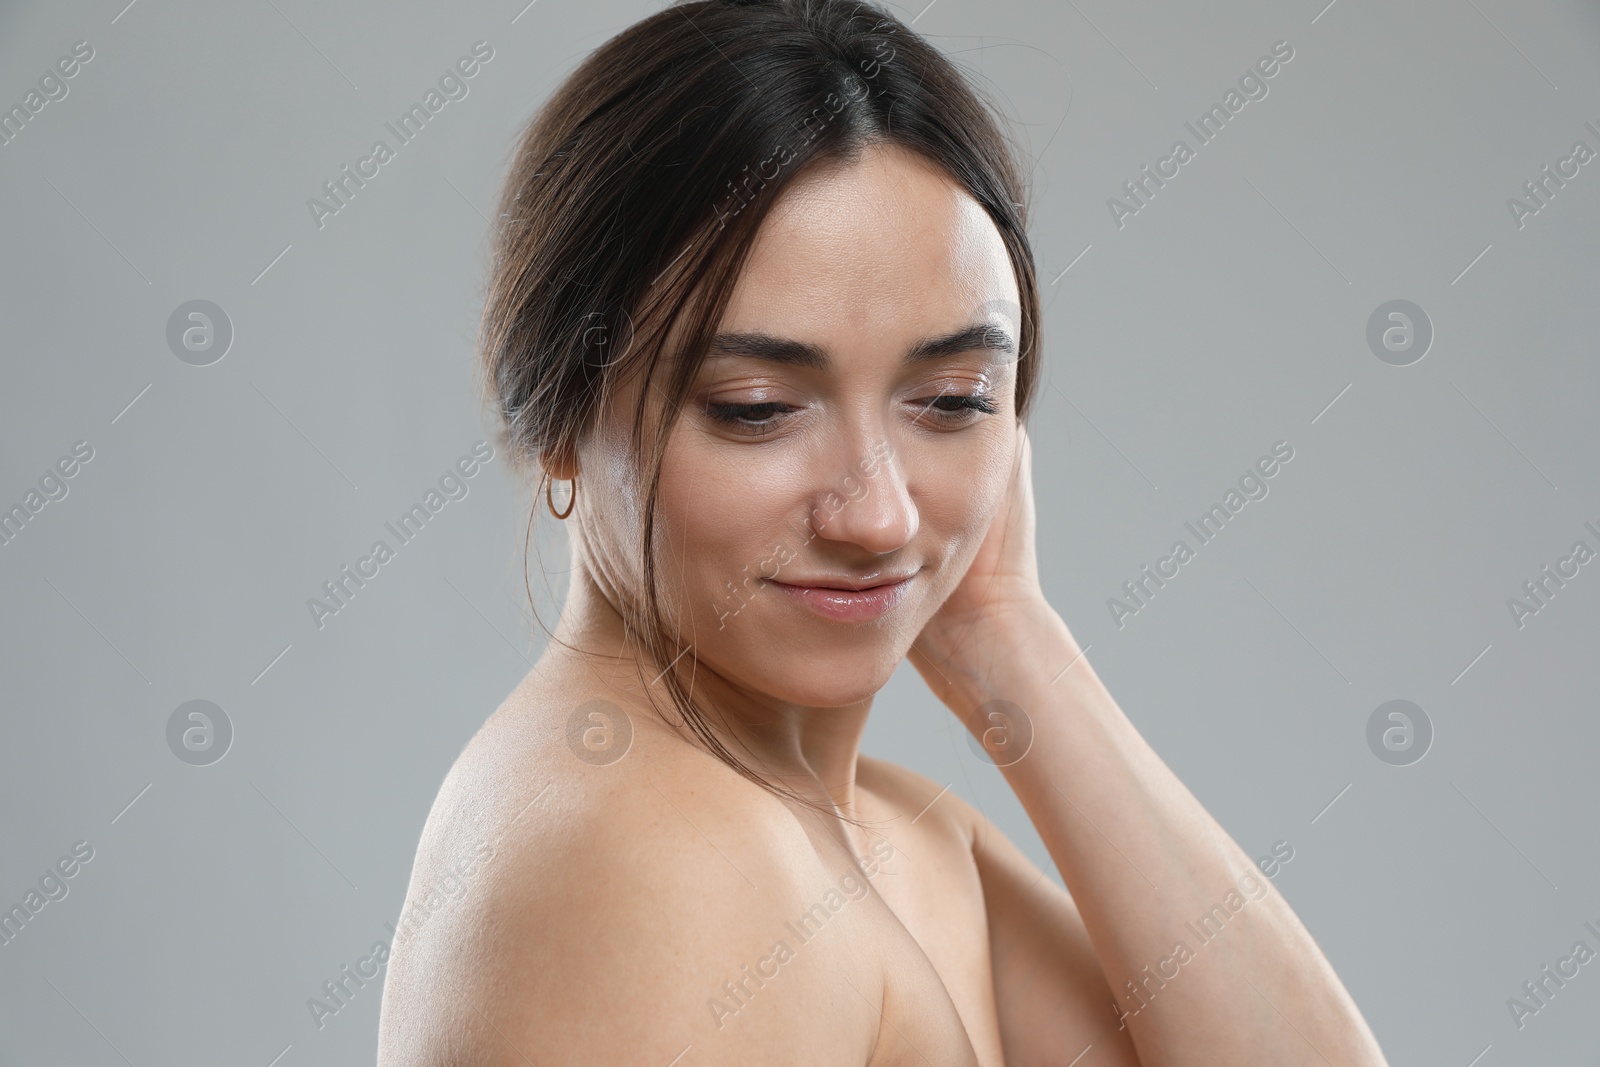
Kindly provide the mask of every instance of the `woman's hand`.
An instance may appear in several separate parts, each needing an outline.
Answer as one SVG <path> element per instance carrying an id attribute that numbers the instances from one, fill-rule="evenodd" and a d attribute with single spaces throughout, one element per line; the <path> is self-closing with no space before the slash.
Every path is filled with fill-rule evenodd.
<path id="1" fill-rule="evenodd" d="M 909 659 L 936 695 L 951 705 L 956 681 L 979 679 L 1004 650 L 1056 615 L 1045 599 L 1039 582 L 1035 536 L 1036 517 L 1031 474 L 1031 445 L 1025 427 L 1019 426 L 1008 491 L 971 565 L 956 589 L 927 623 L 914 643 Z"/>

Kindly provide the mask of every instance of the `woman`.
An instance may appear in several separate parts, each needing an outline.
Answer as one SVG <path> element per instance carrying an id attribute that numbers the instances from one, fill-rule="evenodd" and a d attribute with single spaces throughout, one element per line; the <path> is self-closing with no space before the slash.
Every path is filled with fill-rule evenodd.
<path id="1" fill-rule="evenodd" d="M 1026 417 L 1039 380 L 1039 310 L 1019 166 L 989 111 L 948 61 L 883 10 L 855 0 L 699 0 L 666 8 L 605 43 L 562 84 L 525 133 L 504 193 L 481 346 L 506 453 L 541 489 L 571 536 L 570 590 L 548 651 L 457 759 L 427 819 L 385 982 L 381 1064 L 1069 1064 L 1384 1064 L 1353 1002 L 1290 907 L 1132 728 L 1039 588 Z M 1064 892 L 969 805 L 924 777 L 857 753 L 872 697 L 906 657 L 1006 775 L 1063 874 Z"/>

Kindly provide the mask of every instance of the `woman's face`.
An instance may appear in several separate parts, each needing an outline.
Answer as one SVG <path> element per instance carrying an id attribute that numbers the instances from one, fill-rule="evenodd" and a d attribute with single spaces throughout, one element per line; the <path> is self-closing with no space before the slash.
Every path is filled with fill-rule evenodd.
<path id="1" fill-rule="evenodd" d="M 1019 434 L 1014 404 L 1020 297 L 1002 238 L 978 203 L 936 168 L 902 149 L 874 147 L 855 165 L 814 173 L 788 190 L 764 222 L 708 355 L 670 434 L 660 480 L 657 554 L 661 604 L 705 671 L 752 696 L 810 706 L 841 706 L 867 699 L 887 681 L 924 625 L 963 577 L 1002 502 Z M 590 453 L 579 476 L 586 511 L 595 519 L 599 567 L 637 556 L 621 456 Z M 605 423 L 620 428 L 637 395 L 637 385 L 623 389 Z M 600 449 L 626 450 L 626 433 L 605 434 Z M 928 343 L 971 328 L 964 338 L 929 350 Z M 819 589 L 826 586 L 877 591 L 871 596 Z"/>

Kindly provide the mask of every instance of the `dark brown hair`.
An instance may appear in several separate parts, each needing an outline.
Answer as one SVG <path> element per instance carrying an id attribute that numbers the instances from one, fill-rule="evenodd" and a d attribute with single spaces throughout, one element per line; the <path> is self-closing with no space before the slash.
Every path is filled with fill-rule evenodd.
<path id="1" fill-rule="evenodd" d="M 484 391 L 496 409 L 498 439 L 512 469 L 526 476 L 544 459 L 574 456 L 620 378 L 643 372 L 632 441 L 647 495 L 641 506 L 644 589 L 622 591 L 629 602 L 617 605 L 641 646 L 640 669 L 663 670 L 681 656 L 685 643 L 663 620 L 657 594 L 654 537 L 659 474 L 668 433 L 692 383 L 758 228 L 783 190 L 813 168 L 852 163 L 870 143 L 908 148 L 944 171 L 984 208 L 1005 242 L 1021 296 L 1015 410 L 1025 420 L 1038 381 L 1039 297 L 1026 224 L 1026 171 L 987 103 L 953 63 L 884 9 L 862 0 L 695 0 L 675 4 L 628 27 L 595 50 L 561 84 L 524 132 L 502 194 L 480 337 Z M 775 794 L 817 806 L 761 777 L 731 754 L 673 668 L 662 675 L 678 713 L 711 752 L 741 774 Z M 657 390 L 665 399 L 654 442 L 643 442 L 647 403 Z M 683 339 L 676 353 L 663 351 L 668 332 L 682 320 Z"/>

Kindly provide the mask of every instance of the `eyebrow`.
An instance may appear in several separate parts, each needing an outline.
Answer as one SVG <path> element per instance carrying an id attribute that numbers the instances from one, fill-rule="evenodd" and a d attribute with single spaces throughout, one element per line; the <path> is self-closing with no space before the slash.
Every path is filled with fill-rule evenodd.
<path id="1" fill-rule="evenodd" d="M 827 349 L 823 346 L 757 332 L 732 332 L 715 335 L 708 349 L 708 356 L 742 356 L 788 365 L 825 370 L 832 364 Z M 990 323 L 974 323 L 950 333 L 919 341 L 904 354 L 903 364 L 910 365 L 958 354 L 977 351 L 991 352 L 1009 359 L 1015 355 L 1017 345 L 1007 329 Z"/>

